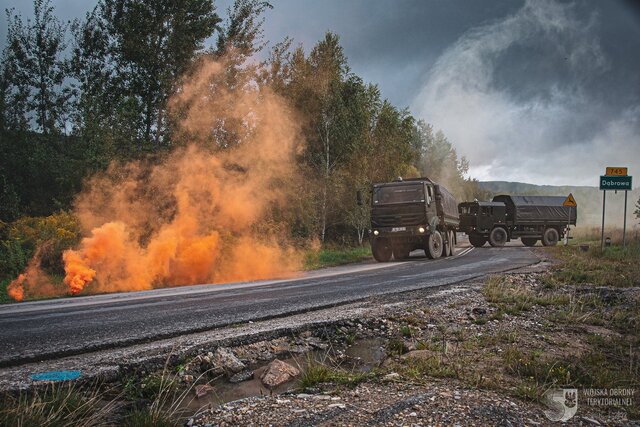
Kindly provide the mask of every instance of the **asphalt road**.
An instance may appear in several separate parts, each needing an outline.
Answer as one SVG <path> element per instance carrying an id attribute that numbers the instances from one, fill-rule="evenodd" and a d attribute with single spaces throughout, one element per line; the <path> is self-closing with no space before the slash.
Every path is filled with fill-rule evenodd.
<path id="1" fill-rule="evenodd" d="M 518 243 L 502 248 L 479 248 L 458 247 L 456 256 L 437 260 L 429 260 L 422 256 L 414 256 L 408 261 L 379 264 L 374 262 L 313 272 L 296 279 L 220 285 L 202 285 L 135 292 L 30 302 L 0 306 L 0 366 L 9 366 L 131 344 L 207 330 L 231 324 L 280 316 L 346 303 L 373 296 L 450 284 L 492 273 L 508 270 L 536 263 L 538 259 L 533 251 Z"/>

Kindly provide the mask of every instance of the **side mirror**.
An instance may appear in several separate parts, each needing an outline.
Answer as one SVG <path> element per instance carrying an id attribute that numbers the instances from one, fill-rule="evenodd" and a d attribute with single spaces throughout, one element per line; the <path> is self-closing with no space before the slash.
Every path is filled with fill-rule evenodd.
<path id="1" fill-rule="evenodd" d="M 363 197 L 362 190 L 358 190 L 356 194 L 357 204 L 358 206 L 362 206 L 363 204 Z"/>

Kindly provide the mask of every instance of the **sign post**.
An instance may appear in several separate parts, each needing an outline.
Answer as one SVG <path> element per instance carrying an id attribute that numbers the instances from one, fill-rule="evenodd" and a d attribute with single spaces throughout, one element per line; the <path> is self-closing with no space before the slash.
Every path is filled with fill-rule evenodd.
<path id="1" fill-rule="evenodd" d="M 627 192 L 632 189 L 632 176 L 627 176 L 628 168 L 624 167 L 607 167 L 605 176 L 600 176 L 600 190 L 603 190 L 603 211 L 601 237 L 601 248 L 604 249 L 604 235 L 605 215 L 606 193 L 607 190 L 620 190 L 625 192 L 625 201 L 623 225 L 623 246 L 626 246 L 626 221 L 627 199 Z"/>
<path id="2" fill-rule="evenodd" d="M 563 203 L 563 206 L 565 206 L 569 207 L 568 218 L 568 222 L 565 235 L 564 241 L 564 245 L 567 246 L 568 245 L 569 235 L 571 217 L 572 209 L 573 207 L 577 207 L 577 202 L 571 192 Z"/>

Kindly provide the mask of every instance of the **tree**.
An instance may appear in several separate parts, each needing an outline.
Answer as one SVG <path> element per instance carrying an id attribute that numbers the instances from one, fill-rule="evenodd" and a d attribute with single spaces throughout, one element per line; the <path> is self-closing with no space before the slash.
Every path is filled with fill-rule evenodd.
<path id="1" fill-rule="evenodd" d="M 230 50 L 234 50 L 244 58 L 248 57 L 261 50 L 265 45 L 262 41 L 262 26 L 264 22 L 263 13 L 268 9 L 273 9 L 272 5 L 266 1 L 260 0 L 235 0 L 233 6 L 227 10 L 228 19 L 218 35 L 215 52 L 218 57 L 224 56 Z"/>
<path id="2" fill-rule="evenodd" d="M 634 212 L 635 216 L 640 219 L 640 197 L 636 203 L 636 208 Z"/>
<path id="3" fill-rule="evenodd" d="M 152 142 L 154 150 L 169 143 L 169 124 L 166 113 L 167 100 L 175 92 L 180 78 L 191 65 L 196 55 L 204 49 L 204 41 L 215 33 L 220 21 L 211 0 L 102 0 L 83 22 L 76 22 L 73 29 L 75 38 L 74 61 L 75 74 L 80 82 L 81 98 L 79 102 L 82 124 L 87 126 L 93 116 L 108 117 L 114 112 L 116 120 L 112 123 L 105 123 L 112 129 L 114 138 L 137 142 L 137 149 Z"/>
<path id="4" fill-rule="evenodd" d="M 71 94 L 67 81 L 68 62 L 63 55 L 66 48 L 66 38 L 67 26 L 62 24 L 53 13 L 53 9 L 48 0 L 34 0 L 34 21 L 28 20 L 25 25 L 20 17 L 7 11 L 8 28 L 7 46 L 4 52 L 4 70 L 3 74 L 4 96 L 7 107 L 11 106 L 5 119 L 10 129 L 25 130 L 29 128 L 30 121 L 33 120 L 35 130 L 45 134 L 55 133 L 66 130 L 69 110 L 68 102 Z"/>

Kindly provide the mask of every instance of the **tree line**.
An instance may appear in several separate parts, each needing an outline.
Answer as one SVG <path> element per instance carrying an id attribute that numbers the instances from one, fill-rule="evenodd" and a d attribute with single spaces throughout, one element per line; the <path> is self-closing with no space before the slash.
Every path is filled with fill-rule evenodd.
<path id="1" fill-rule="evenodd" d="M 75 195 L 82 189 L 84 179 L 114 162 L 125 162 L 136 159 L 159 159 L 170 150 L 187 142 L 186 137 L 178 132 L 176 119 L 169 107 L 169 99 L 179 89 L 182 76 L 204 57 L 228 59 L 228 85 L 249 80 L 255 85 L 266 85 L 287 100 L 300 119 L 305 148 L 296 159 L 303 174 L 296 213 L 286 224 L 293 237 L 345 244 L 362 243 L 368 224 L 368 208 L 355 204 L 355 191 L 398 176 L 411 177 L 425 175 L 444 184 L 461 200 L 483 196 L 475 180 L 465 178 L 469 165 L 465 158 L 461 158 L 442 132 L 384 99 L 377 85 L 366 82 L 352 71 L 338 36 L 330 31 L 309 50 L 288 38 L 270 47 L 263 37 L 264 12 L 273 6 L 263 0 L 238 0 L 221 16 L 211 0 L 101 0 L 85 17 L 66 24 L 57 17 L 49 0 L 34 0 L 34 15 L 27 20 L 12 10 L 7 10 L 7 39 L 2 54 L 0 84 L 0 220 L 6 223 L 25 216 L 44 216 L 70 209 Z M 231 134 L 219 135 L 211 149 L 223 150 L 238 143 Z M 263 62 L 249 61 L 265 48 L 269 50 Z"/>

